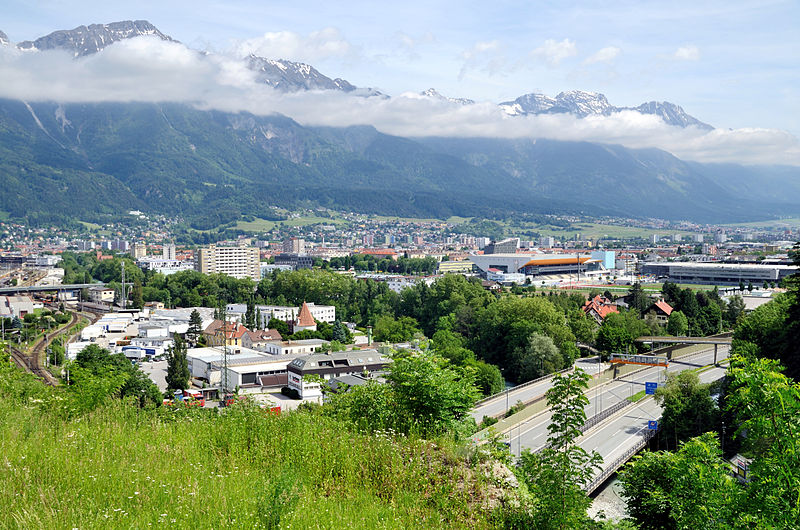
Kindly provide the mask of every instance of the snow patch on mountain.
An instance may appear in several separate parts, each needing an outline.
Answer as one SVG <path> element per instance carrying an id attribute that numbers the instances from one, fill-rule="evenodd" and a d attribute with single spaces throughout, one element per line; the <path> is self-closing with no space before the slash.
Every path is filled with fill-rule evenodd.
<path id="1" fill-rule="evenodd" d="M 38 50 L 63 49 L 71 52 L 75 58 L 93 54 L 118 41 L 140 36 L 152 35 L 166 41 L 177 42 L 170 37 L 162 33 L 148 21 L 144 20 L 131 21 L 127 20 L 105 24 L 93 24 L 88 26 L 80 26 L 71 30 L 60 30 L 39 38 L 34 41 L 24 41 L 17 44 L 18 48 L 24 50 Z"/>
<path id="2" fill-rule="evenodd" d="M 711 131 L 713 127 L 700 121 L 686 113 L 681 107 L 672 103 L 651 101 L 635 107 L 616 107 L 610 104 L 604 94 L 575 90 L 560 92 L 555 98 L 539 93 L 534 93 L 523 95 L 512 101 L 503 102 L 498 105 L 507 115 L 516 116 L 562 113 L 572 114 L 580 118 L 591 116 L 608 116 L 623 111 L 633 111 L 643 114 L 659 116 L 668 125 L 683 127 L 693 126 Z"/>

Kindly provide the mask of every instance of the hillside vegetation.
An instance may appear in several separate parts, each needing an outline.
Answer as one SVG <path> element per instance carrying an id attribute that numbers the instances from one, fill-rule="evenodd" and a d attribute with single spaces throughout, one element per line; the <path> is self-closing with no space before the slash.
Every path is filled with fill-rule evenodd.
<path id="1" fill-rule="evenodd" d="M 247 528 L 483 528 L 492 526 L 493 511 L 482 508 L 490 485 L 477 459 L 469 460 L 456 444 L 441 440 L 434 443 L 413 437 L 358 433 L 344 423 L 309 410 L 274 417 L 247 405 L 232 407 L 223 414 L 206 410 L 175 408 L 141 409 L 126 401 L 110 400 L 87 414 L 76 414 L 72 397 L 62 389 L 51 389 L 2 361 L 0 377 L 0 528 L 57 528 L 128 527 L 217 528 L 228 526 Z"/>

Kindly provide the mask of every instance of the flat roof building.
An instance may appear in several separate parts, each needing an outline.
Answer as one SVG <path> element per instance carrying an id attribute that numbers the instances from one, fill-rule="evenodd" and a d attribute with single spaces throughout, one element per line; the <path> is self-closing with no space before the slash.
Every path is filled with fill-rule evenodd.
<path id="1" fill-rule="evenodd" d="M 250 278 L 258 282 L 261 278 L 259 250 L 255 247 L 232 247 L 211 245 L 210 247 L 198 249 L 195 269 L 202 273 L 223 273 L 238 279 Z"/>
<path id="2" fill-rule="evenodd" d="M 712 262 L 699 263 L 693 262 L 649 262 L 641 265 L 641 273 L 678 283 L 721 285 L 739 285 L 739 283 L 760 285 L 764 282 L 777 282 L 790 275 L 798 272 L 798 267 L 788 265 L 741 264 Z"/>
<path id="3" fill-rule="evenodd" d="M 318 398 L 322 396 L 321 387 L 316 381 L 304 381 L 305 376 L 312 375 L 327 380 L 347 375 L 361 374 L 365 371 L 369 373 L 382 372 L 391 361 L 389 357 L 372 349 L 315 354 L 299 357 L 290 362 L 287 368 L 288 372 L 288 384 L 289 388 L 296 390 L 302 399 L 313 398 Z"/>

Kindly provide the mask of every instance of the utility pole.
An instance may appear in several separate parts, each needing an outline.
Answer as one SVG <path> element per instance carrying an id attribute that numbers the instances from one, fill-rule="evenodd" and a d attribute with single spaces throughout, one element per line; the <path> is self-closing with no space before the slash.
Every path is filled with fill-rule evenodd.
<path id="1" fill-rule="evenodd" d="M 228 390 L 229 383 L 228 380 L 228 360 L 227 337 L 228 330 L 226 305 L 222 305 L 220 309 L 221 317 L 223 324 L 222 328 L 223 330 L 223 358 L 222 375 L 221 379 L 223 395 L 222 398 L 224 404 Z"/>
<path id="2" fill-rule="evenodd" d="M 126 307 L 125 284 L 125 271 L 124 260 L 121 260 L 121 277 L 122 281 L 121 294 L 121 304 L 123 311 Z"/>

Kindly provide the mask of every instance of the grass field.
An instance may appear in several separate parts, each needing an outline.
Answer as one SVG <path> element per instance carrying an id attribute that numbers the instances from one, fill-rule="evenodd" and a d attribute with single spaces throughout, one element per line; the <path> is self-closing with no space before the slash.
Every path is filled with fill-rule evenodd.
<path id="1" fill-rule="evenodd" d="M 305 216 L 292 218 L 280 221 L 272 221 L 258 218 L 254 221 L 239 221 L 234 228 L 250 232 L 266 232 L 272 230 L 276 225 L 293 226 L 305 226 L 315 224 L 327 224 L 339 226 L 346 222 L 340 218 L 332 218 L 312 216 Z"/>
<path id="2" fill-rule="evenodd" d="M 759 221 L 747 223 L 742 223 L 728 224 L 723 226 L 740 227 L 763 228 L 795 228 L 800 227 L 800 218 L 786 218 L 788 219 L 771 220 Z"/>
<path id="3" fill-rule="evenodd" d="M 568 239 L 573 237 L 579 233 L 582 238 L 591 238 L 595 239 L 608 238 L 617 239 L 638 238 L 646 238 L 653 234 L 664 236 L 676 234 L 680 234 L 685 237 L 691 233 L 687 232 L 662 230 L 657 230 L 635 227 L 630 227 L 592 223 L 574 223 L 571 228 L 565 229 L 561 229 L 557 227 L 539 226 L 532 227 L 546 236 L 551 236 L 560 239 Z"/>
<path id="4" fill-rule="evenodd" d="M 62 387 L 53 389 L 3 362 L 0 368 L 0 528 L 299 528 L 489 528 L 491 513 L 480 507 L 488 486 L 484 477 L 459 452 L 458 446 L 442 440 L 435 443 L 385 434 L 369 435 L 353 432 L 337 421 L 312 411 L 267 416 L 259 408 L 237 405 L 220 414 L 216 410 L 176 408 L 145 410 L 115 399 L 86 414 L 71 413 L 70 394 Z"/>

